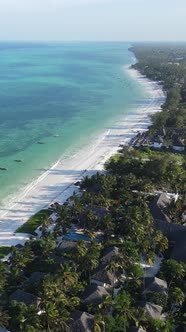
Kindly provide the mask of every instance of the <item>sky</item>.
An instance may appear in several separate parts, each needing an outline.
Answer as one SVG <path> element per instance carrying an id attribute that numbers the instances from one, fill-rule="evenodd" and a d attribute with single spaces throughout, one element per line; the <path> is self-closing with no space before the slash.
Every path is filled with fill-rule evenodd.
<path id="1" fill-rule="evenodd" d="M 186 0 L 0 0 L 0 40 L 49 41 L 186 41 Z"/>

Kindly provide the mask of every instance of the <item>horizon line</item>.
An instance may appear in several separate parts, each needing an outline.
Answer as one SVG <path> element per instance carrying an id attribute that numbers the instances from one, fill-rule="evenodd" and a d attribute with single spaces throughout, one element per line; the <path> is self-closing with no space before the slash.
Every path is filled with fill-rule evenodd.
<path id="1" fill-rule="evenodd" d="M 27 39 L 29 40 L 23 39 L 17 39 L 13 40 L 9 39 L 0 39 L 0 43 L 5 42 L 21 42 L 30 43 L 28 42 L 35 43 L 186 43 L 186 40 L 178 40 L 180 41 L 172 40 L 41 40 Z"/>

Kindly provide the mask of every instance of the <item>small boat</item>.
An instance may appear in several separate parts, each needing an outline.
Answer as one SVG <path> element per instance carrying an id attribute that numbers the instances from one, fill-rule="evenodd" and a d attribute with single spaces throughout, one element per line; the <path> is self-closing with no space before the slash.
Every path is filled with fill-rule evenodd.
<path id="1" fill-rule="evenodd" d="M 38 141 L 37 144 L 46 144 L 44 142 Z"/>
<path id="2" fill-rule="evenodd" d="M 18 159 L 13 160 L 16 162 L 22 162 L 24 160 Z"/>
<path id="3" fill-rule="evenodd" d="M 54 137 L 59 137 L 61 135 L 56 135 L 58 134 L 54 135 L 52 136 Z"/>
<path id="4" fill-rule="evenodd" d="M 4 170 L 2 171 L 8 170 L 8 168 L 4 167 L 0 167 L 0 170 Z"/>

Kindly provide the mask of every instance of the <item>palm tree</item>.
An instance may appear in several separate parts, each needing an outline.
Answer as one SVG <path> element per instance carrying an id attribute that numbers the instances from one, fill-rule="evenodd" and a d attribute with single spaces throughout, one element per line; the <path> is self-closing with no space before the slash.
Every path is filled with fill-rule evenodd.
<path id="1" fill-rule="evenodd" d="M 5 286 L 7 282 L 7 268 L 5 264 L 0 260 L 0 277 L 1 275 L 0 282 L 0 296 L 1 294 L 4 290 Z"/>
<path id="2" fill-rule="evenodd" d="M 74 258 L 76 262 L 79 266 L 80 271 L 82 271 L 85 260 L 86 259 L 84 259 L 87 253 L 87 249 L 88 250 L 86 246 L 84 241 L 79 241 L 77 246 L 76 246 L 74 254 Z"/>
<path id="3" fill-rule="evenodd" d="M 49 233 L 47 231 L 50 224 L 50 221 L 48 217 L 44 217 L 42 221 L 41 227 L 42 237 L 44 237 Z"/>
<path id="4" fill-rule="evenodd" d="M 90 275 L 91 271 L 92 271 L 97 268 L 98 264 L 99 264 L 99 260 L 101 247 L 97 242 L 93 241 L 92 240 L 90 247 L 89 247 L 83 260 L 84 270 L 84 271 L 88 272 L 89 276 L 89 281 L 90 279 Z"/>
<path id="5" fill-rule="evenodd" d="M 135 308 L 135 326 L 140 328 L 144 328 L 144 324 L 147 320 L 147 318 L 143 308 L 139 307 L 137 308 Z"/>
<path id="6" fill-rule="evenodd" d="M 146 326 L 148 331 L 154 332 L 158 331 L 165 332 L 173 332 L 175 331 L 175 327 L 172 320 L 167 319 L 166 321 L 162 321 L 158 319 L 151 319 L 145 324 Z"/>
<path id="7" fill-rule="evenodd" d="M 170 318 L 175 311 L 175 307 L 178 306 L 178 307 L 182 305 L 184 301 L 185 297 L 185 296 L 182 290 L 178 287 L 175 287 L 171 289 L 170 288 L 168 300 L 170 309 L 169 312 L 169 314 Z"/>
<path id="8" fill-rule="evenodd" d="M 8 283 L 12 286 L 17 286 L 19 283 L 20 285 L 22 281 L 26 280 L 26 278 L 23 274 L 23 272 L 19 267 L 13 266 L 10 271 L 10 274 L 8 276 Z"/>
<path id="9" fill-rule="evenodd" d="M 42 326 L 40 321 L 40 317 L 38 314 L 38 309 L 33 305 L 28 306 L 23 303 L 15 302 L 17 301 L 12 301 L 12 302 L 9 308 L 9 311 L 11 318 L 10 322 L 9 327 L 12 332 L 16 331 L 20 331 L 26 332 L 24 331 L 30 330 L 31 326 L 36 329 L 34 330 L 37 331 L 42 331 Z"/>
<path id="10" fill-rule="evenodd" d="M 47 332 L 54 332 L 52 331 L 61 332 L 66 332 L 68 328 L 68 324 L 67 323 L 69 316 L 68 312 L 66 309 L 60 310 L 62 309 L 58 310 L 56 307 L 52 302 L 47 302 L 45 305 L 45 309 L 41 314 L 41 316 L 45 330 Z"/>
<path id="11" fill-rule="evenodd" d="M 161 269 L 161 274 L 162 278 L 166 278 L 165 279 L 168 283 L 169 289 L 174 281 L 175 282 L 176 282 L 183 279 L 186 273 L 185 267 L 184 263 L 178 262 L 176 260 L 170 259 L 162 262 Z"/>
<path id="12" fill-rule="evenodd" d="M 7 311 L 4 311 L 0 309 L 0 326 L 3 327 L 7 327 L 8 325 L 9 319 L 10 321 L 10 316 L 9 316 Z"/>
<path id="13" fill-rule="evenodd" d="M 132 306 L 132 299 L 130 295 L 130 294 L 123 290 L 117 295 L 116 296 L 114 300 L 114 309 L 116 312 L 116 316 L 122 320 L 123 324 L 123 328 L 124 332 L 126 332 L 126 329 L 129 324 L 130 321 L 134 321 L 135 322 L 136 320 L 134 308 Z"/>
<path id="14" fill-rule="evenodd" d="M 83 212 L 84 208 L 84 207 L 80 198 L 76 195 L 76 194 L 72 196 L 71 199 L 72 199 L 74 203 L 72 207 L 71 208 L 71 213 L 73 217 L 75 217 L 79 222 L 79 215 Z"/>
<path id="15" fill-rule="evenodd" d="M 65 294 L 69 294 L 72 296 L 77 293 L 78 293 L 81 288 L 81 282 L 79 281 L 79 277 L 78 273 L 74 271 L 74 268 L 67 264 L 63 264 L 62 266 L 61 264 L 61 272 L 60 276 L 59 273 L 54 281 L 58 284 L 59 288 L 63 290 Z"/>
<path id="16" fill-rule="evenodd" d="M 85 215 L 84 220 L 87 220 L 84 223 L 84 227 L 88 227 L 90 229 L 94 229 L 96 225 L 96 223 L 97 217 L 95 213 L 90 209 L 91 210 L 87 210 L 86 213 L 86 217 Z"/>
<path id="17" fill-rule="evenodd" d="M 29 245 L 25 245 L 24 249 L 21 251 L 19 251 L 16 247 L 12 247 L 11 250 L 10 262 L 12 267 L 14 267 L 21 272 L 21 271 L 25 270 L 24 269 L 27 265 L 29 263 L 33 260 L 34 255 L 32 250 Z"/>
<path id="18" fill-rule="evenodd" d="M 158 232 L 157 230 L 153 237 L 154 244 L 154 248 L 156 252 L 157 253 L 159 254 L 164 252 L 167 248 L 168 250 L 168 239 L 164 236 L 162 232 L 158 230 Z"/>
<path id="19" fill-rule="evenodd" d="M 122 243 L 120 251 L 121 259 L 123 261 L 124 267 L 128 266 L 129 264 L 134 263 L 140 259 L 140 255 L 136 246 L 135 242 L 134 242 L 130 240 L 126 240 Z"/>
<path id="20" fill-rule="evenodd" d="M 105 327 L 105 323 L 101 315 L 99 314 L 95 314 L 94 317 L 94 332 L 106 332 Z"/>
<path id="21" fill-rule="evenodd" d="M 100 305 L 99 303 L 99 306 L 98 306 L 101 313 L 104 317 L 108 315 L 112 310 L 112 305 L 113 301 L 112 296 L 108 295 L 107 295 L 105 296 L 104 296 L 102 301 Z"/>
<path id="22" fill-rule="evenodd" d="M 57 212 L 59 216 L 58 224 L 62 227 L 63 231 L 63 234 L 66 234 L 68 230 L 71 226 L 71 211 L 69 206 L 64 204 L 62 205 L 57 205 L 56 213 Z"/>
<path id="23" fill-rule="evenodd" d="M 104 237 L 106 242 L 114 232 L 115 222 L 110 214 L 103 217 L 102 221 L 101 219 L 101 224 L 100 226 L 103 231 L 104 231 Z"/>
<path id="24" fill-rule="evenodd" d="M 64 331 L 67 326 L 67 322 L 69 315 L 67 308 L 68 304 L 68 299 L 64 293 L 60 288 L 58 282 L 56 282 L 50 278 L 46 278 L 44 281 L 43 285 L 42 300 L 40 305 L 41 313 L 41 319 L 46 332 L 51 332 L 55 329 L 56 332 Z"/>

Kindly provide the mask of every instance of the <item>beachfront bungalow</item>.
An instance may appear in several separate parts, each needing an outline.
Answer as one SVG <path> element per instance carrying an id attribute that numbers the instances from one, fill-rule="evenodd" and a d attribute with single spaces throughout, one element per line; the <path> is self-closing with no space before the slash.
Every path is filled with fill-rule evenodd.
<path id="1" fill-rule="evenodd" d="M 174 231 L 173 226 L 171 222 L 171 220 L 166 213 L 166 208 L 170 205 L 171 201 L 171 199 L 165 194 L 167 193 L 162 193 L 153 200 L 149 205 L 150 212 L 153 218 L 154 223 L 154 227 L 156 230 L 160 230 L 165 236 L 169 238 L 172 232 L 174 235 Z"/>
<path id="2" fill-rule="evenodd" d="M 152 146 L 154 149 L 161 149 L 163 146 L 164 141 L 163 137 L 159 136 L 155 138 L 153 143 Z"/>
<path id="3" fill-rule="evenodd" d="M 57 251 L 67 253 L 71 252 L 77 247 L 78 243 L 77 241 L 67 240 L 61 240 L 63 241 L 59 243 L 56 249 Z"/>
<path id="4" fill-rule="evenodd" d="M 96 285 L 91 285 L 87 287 L 86 287 L 84 292 L 83 293 L 81 297 L 82 301 L 82 302 L 84 305 L 88 305 L 90 304 L 94 306 L 98 306 L 103 301 L 103 297 L 110 295 L 109 293 L 104 287 Z"/>
<path id="5" fill-rule="evenodd" d="M 155 277 L 158 273 L 160 269 L 161 263 L 163 259 L 163 255 L 159 255 L 158 257 L 156 254 L 155 258 L 154 263 L 149 264 L 149 262 L 143 261 L 139 263 L 140 266 L 143 270 L 143 276 L 146 277 Z"/>
<path id="6" fill-rule="evenodd" d="M 37 307 L 39 306 L 41 299 L 38 297 L 30 293 L 28 293 L 18 289 L 13 293 L 10 295 L 9 299 L 10 303 L 12 301 L 21 302 L 27 305 L 27 306 L 31 305 L 35 305 Z"/>
<path id="7" fill-rule="evenodd" d="M 113 246 L 114 247 L 109 247 L 104 250 L 101 256 L 100 263 L 104 265 L 108 265 L 113 259 L 114 258 L 117 256 L 118 256 L 119 252 L 119 249 L 117 247 Z"/>
<path id="8" fill-rule="evenodd" d="M 177 261 L 186 263 L 186 228 L 178 235 L 177 240 L 172 250 L 171 255 L 171 259 L 173 259 Z M 183 228 L 185 227 L 184 225 Z"/>
<path id="9" fill-rule="evenodd" d="M 86 312 L 78 311 L 80 310 L 76 310 L 71 314 L 70 319 L 71 317 L 70 324 L 70 332 L 90 332 L 94 331 L 94 316 Z"/>
<path id="10" fill-rule="evenodd" d="M 28 283 L 33 285 L 41 283 L 44 279 L 45 275 L 45 273 L 43 272 L 33 272 L 29 278 L 28 281 Z"/>
<path id="11" fill-rule="evenodd" d="M 170 203 L 171 203 L 171 199 L 164 193 L 161 194 L 153 200 L 149 207 L 150 209 L 151 214 L 154 220 L 156 220 L 165 221 L 170 223 L 171 222 L 170 218 L 166 215 L 165 210 Z"/>
<path id="12" fill-rule="evenodd" d="M 91 277 L 90 280 L 90 284 L 93 284 L 105 287 L 106 288 L 114 287 L 117 285 L 118 281 L 118 279 L 115 273 L 109 271 L 107 267 L 102 267 L 104 266 L 100 265 L 95 272 Z"/>
<path id="13" fill-rule="evenodd" d="M 16 245 L 15 244 L 15 249 L 16 247 L 19 251 L 23 250 L 24 247 L 25 246 L 19 243 Z"/>
<path id="14" fill-rule="evenodd" d="M 173 150 L 180 152 L 183 152 L 185 149 L 185 145 L 184 140 L 179 137 L 175 137 L 173 141 L 173 142 L 172 146 Z"/>
<path id="15" fill-rule="evenodd" d="M 169 205 L 171 203 L 171 198 L 170 198 L 164 193 L 161 194 L 161 195 L 157 197 L 149 204 L 149 208 L 154 221 L 154 227 L 156 230 L 160 230 L 168 239 L 168 240 L 173 242 L 174 243 L 179 243 L 179 242 L 186 230 L 185 226 L 182 223 L 181 225 L 182 219 L 180 216 L 180 224 L 176 223 L 173 223 L 166 213 L 166 209 Z M 173 199 L 175 199 L 175 202 L 178 197 L 178 195 L 174 195 Z"/>
<path id="16" fill-rule="evenodd" d="M 157 278 L 158 277 L 147 277 L 143 279 L 143 285 L 144 289 L 143 294 L 151 293 L 152 292 L 161 293 L 166 295 L 167 293 L 167 282 L 165 280 Z"/>
<path id="17" fill-rule="evenodd" d="M 156 319 L 160 319 L 161 317 L 162 312 L 163 308 L 160 306 L 150 302 L 141 301 L 143 302 L 139 302 L 138 301 L 137 306 L 143 308 L 145 316 L 149 318 Z"/>

